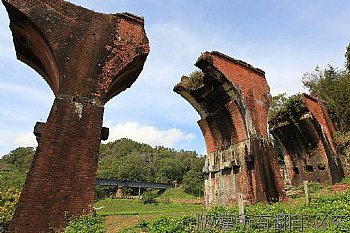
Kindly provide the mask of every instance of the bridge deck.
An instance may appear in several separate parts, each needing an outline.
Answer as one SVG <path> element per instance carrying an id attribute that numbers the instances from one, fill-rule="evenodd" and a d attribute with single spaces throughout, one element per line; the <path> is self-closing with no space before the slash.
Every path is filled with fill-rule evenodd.
<path id="1" fill-rule="evenodd" d="M 164 183 L 147 182 L 127 181 L 114 180 L 106 179 L 96 179 L 96 185 L 107 186 L 114 186 L 125 187 L 144 188 L 164 189 L 169 189 L 174 187 L 172 184 Z"/>

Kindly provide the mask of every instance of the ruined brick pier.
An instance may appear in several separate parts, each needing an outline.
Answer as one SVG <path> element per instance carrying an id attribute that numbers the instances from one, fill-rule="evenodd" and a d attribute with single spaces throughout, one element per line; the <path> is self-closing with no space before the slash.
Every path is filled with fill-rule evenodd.
<path id="1" fill-rule="evenodd" d="M 205 176 L 205 206 L 207 207 L 219 204 L 235 203 L 239 195 L 243 195 L 244 201 L 249 203 L 273 201 L 284 197 L 284 186 L 281 176 L 277 158 L 274 153 L 272 144 L 268 141 L 267 124 L 267 114 L 271 99 L 267 82 L 263 71 L 253 67 L 245 62 L 234 59 L 218 52 L 206 52 L 200 56 L 195 65 L 203 71 L 204 75 L 191 78 L 184 76 L 179 84 L 174 87 L 174 91 L 186 99 L 197 111 L 201 117 L 198 123 L 204 136 L 208 153 L 203 171 Z"/>
<path id="2" fill-rule="evenodd" d="M 115 14 L 101 14 L 82 8 L 61 0 L 34 0 L 28 1 L 2 0 L 9 14 L 11 29 L 18 59 L 22 61 L 37 71 L 49 85 L 55 95 L 55 99 L 45 126 L 43 130 L 35 156 L 10 227 L 10 232 L 49 232 L 49 229 L 59 229 L 65 224 L 66 216 L 70 216 L 85 213 L 91 213 L 93 204 L 95 183 L 104 107 L 105 103 L 119 93 L 132 85 L 141 71 L 149 51 L 149 45 L 144 29 L 144 22 L 142 18 L 127 13 Z"/>
<path id="3" fill-rule="evenodd" d="M 270 130 L 274 137 L 281 146 L 285 164 L 285 172 L 284 177 L 286 184 L 296 186 L 302 184 L 303 180 L 318 182 L 329 184 L 333 184 L 340 181 L 343 176 L 342 166 L 336 150 L 333 138 L 336 130 L 332 121 L 328 113 L 321 100 L 303 93 L 300 97 L 300 110 L 293 117 L 286 114 L 276 117 L 269 122 Z"/>

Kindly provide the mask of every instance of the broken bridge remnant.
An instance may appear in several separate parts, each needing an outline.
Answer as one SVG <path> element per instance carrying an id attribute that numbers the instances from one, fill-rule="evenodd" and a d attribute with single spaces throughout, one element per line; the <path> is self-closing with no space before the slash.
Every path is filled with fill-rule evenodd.
<path id="1" fill-rule="evenodd" d="M 263 71 L 252 66 L 242 61 L 237 60 L 215 51 L 202 53 L 195 65 L 203 71 L 203 75 L 189 77 L 183 76 L 180 83 L 174 87 L 174 91 L 187 100 L 197 111 L 201 117 L 198 123 L 204 136 L 208 154 L 203 169 L 205 180 L 205 206 L 207 207 L 219 204 L 235 203 L 239 197 L 242 193 L 244 201 L 250 203 L 271 201 L 280 199 L 284 197 L 284 187 L 277 159 L 274 153 L 272 144 L 268 141 L 267 124 L 267 114 L 271 99 L 267 82 Z"/>
<path id="2" fill-rule="evenodd" d="M 336 130 L 332 121 L 326 109 L 320 100 L 307 94 L 300 94 L 299 99 L 297 110 L 290 110 L 286 113 L 280 114 L 269 121 L 270 131 L 277 142 L 281 145 L 285 166 L 285 180 L 286 184 L 296 186 L 302 184 L 304 180 L 324 183 L 329 184 L 333 184 L 340 181 L 343 176 L 343 172 L 341 163 L 338 157 L 333 139 Z"/>
<path id="3" fill-rule="evenodd" d="M 34 0 L 28 1 L 2 0 L 7 10 L 10 20 L 10 26 L 18 59 L 30 66 L 40 74 L 48 84 L 56 96 L 46 124 L 43 128 L 40 140 L 17 207 L 9 228 L 9 232 L 49 232 L 49 230 L 58 230 L 65 225 L 67 217 L 85 213 L 91 213 L 93 208 L 95 184 L 104 108 L 104 104 L 119 93 L 131 86 L 142 70 L 144 63 L 149 52 L 149 42 L 144 30 L 144 19 L 127 13 L 109 14 L 96 13 L 62 0 Z"/>

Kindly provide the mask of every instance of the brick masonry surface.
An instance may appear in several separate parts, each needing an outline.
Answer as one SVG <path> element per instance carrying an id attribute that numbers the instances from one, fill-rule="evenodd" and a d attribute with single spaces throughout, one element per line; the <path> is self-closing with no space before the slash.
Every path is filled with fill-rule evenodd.
<path id="1" fill-rule="evenodd" d="M 127 13 L 115 14 L 100 14 L 69 3 L 61 0 L 33 0 L 29 1 L 3 0 L 10 19 L 10 26 L 18 59 L 27 64 L 38 72 L 49 85 L 56 97 L 39 141 L 38 147 L 20 198 L 19 202 L 9 229 L 10 232 L 48 232 L 52 230 L 58 230 L 66 224 L 66 217 L 92 212 L 99 149 L 104 108 L 105 103 L 119 93 L 132 85 L 143 68 L 144 63 L 149 52 L 149 44 L 144 29 L 144 19 Z"/>
<path id="2" fill-rule="evenodd" d="M 267 114 L 271 99 L 269 87 L 266 81 L 264 72 L 242 61 L 234 59 L 218 52 L 204 52 L 195 64 L 203 71 L 203 76 L 194 78 L 184 76 L 179 84 L 174 87 L 174 91 L 184 97 L 197 111 L 201 117 L 198 123 L 204 136 L 208 153 L 203 171 L 205 179 L 205 203 L 206 207 L 222 204 L 235 203 L 241 193 L 245 202 L 249 203 L 275 201 L 285 197 L 284 186 L 272 144 L 267 139 Z"/>
<path id="3" fill-rule="evenodd" d="M 271 119 L 269 123 L 271 132 L 279 144 L 281 144 L 285 163 L 284 170 L 284 176 L 286 185 L 298 185 L 302 184 L 303 180 L 318 182 L 329 184 L 333 184 L 340 181 L 343 176 L 343 171 L 341 163 L 336 150 L 333 138 L 335 131 L 334 125 L 326 109 L 320 100 L 307 94 L 302 94 L 302 108 L 301 113 L 294 122 L 286 120 L 285 115 L 275 119 Z"/>

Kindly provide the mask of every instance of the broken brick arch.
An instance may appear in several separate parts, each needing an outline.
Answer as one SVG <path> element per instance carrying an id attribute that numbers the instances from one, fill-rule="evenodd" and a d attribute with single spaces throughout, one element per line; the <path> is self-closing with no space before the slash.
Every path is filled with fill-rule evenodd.
<path id="1" fill-rule="evenodd" d="M 48 232 L 52 230 L 58 230 L 65 225 L 67 217 L 85 213 L 91 213 L 94 200 L 94 193 L 104 108 L 104 104 L 113 97 L 132 85 L 142 70 L 149 51 L 149 44 L 144 28 L 144 22 L 143 18 L 127 13 L 109 14 L 102 14 L 91 11 L 62 0 L 34 0 L 28 1 L 2 0 L 8 12 L 17 58 L 37 71 L 45 80 L 53 91 L 55 98 L 47 122 L 43 128 L 36 152 L 17 207 L 9 228 L 9 232 Z"/>
<path id="2" fill-rule="evenodd" d="M 271 133 L 281 147 L 284 163 L 284 175 L 286 184 L 296 186 L 301 184 L 305 180 L 313 182 L 317 182 L 329 184 L 333 184 L 341 181 L 344 176 L 343 166 L 337 153 L 334 140 L 334 135 L 336 130 L 333 122 L 329 114 L 322 101 L 316 97 L 305 94 L 300 94 L 299 111 L 293 115 L 292 121 L 288 113 L 283 113 L 270 120 L 269 125 Z"/>
<path id="3" fill-rule="evenodd" d="M 237 200 L 238 195 L 242 194 L 245 201 L 250 203 L 277 200 L 284 197 L 284 187 L 276 157 L 274 154 L 272 145 L 267 141 L 267 114 L 270 102 L 269 88 L 262 70 L 253 67 L 245 62 L 234 59 L 216 51 L 202 53 L 195 65 L 203 71 L 203 76 L 195 78 L 183 76 L 180 83 L 175 86 L 173 90 L 184 98 L 194 107 L 201 117 L 198 123 L 204 136 L 208 153 L 203 171 L 205 175 L 205 203 L 206 207 L 215 205 L 231 203 Z"/>

